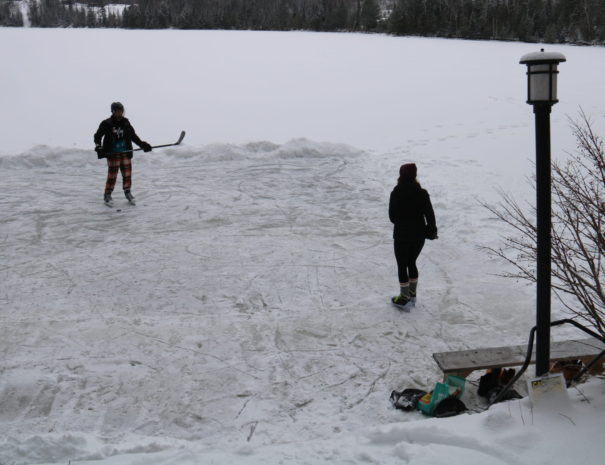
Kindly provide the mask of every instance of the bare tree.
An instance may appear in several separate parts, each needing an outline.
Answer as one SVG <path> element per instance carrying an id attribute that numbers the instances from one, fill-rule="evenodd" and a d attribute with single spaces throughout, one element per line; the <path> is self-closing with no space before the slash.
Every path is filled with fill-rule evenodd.
<path id="1" fill-rule="evenodd" d="M 605 221 L 605 155 L 603 139 L 594 132 L 591 122 L 581 109 L 578 120 L 570 120 L 570 125 L 577 142 L 577 149 L 565 162 L 553 163 L 552 194 L 552 286 L 556 295 L 570 313 L 596 329 L 599 333 L 605 336 L 605 241 L 604 231 Z M 535 207 L 524 208 L 509 195 L 502 193 L 502 201 L 495 206 L 484 204 L 497 218 L 513 229 L 512 235 L 505 237 L 503 248 L 486 248 L 489 252 L 507 261 L 514 266 L 515 271 L 504 276 L 536 282 L 535 266 L 537 255 L 535 216 Z"/>

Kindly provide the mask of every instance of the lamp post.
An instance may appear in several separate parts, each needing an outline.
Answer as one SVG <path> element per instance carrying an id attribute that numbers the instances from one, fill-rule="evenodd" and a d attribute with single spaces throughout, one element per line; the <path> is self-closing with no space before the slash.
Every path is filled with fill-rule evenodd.
<path id="1" fill-rule="evenodd" d="M 547 52 L 543 50 L 527 54 L 521 58 L 520 63 L 527 65 L 528 87 L 528 94 L 527 103 L 533 106 L 535 118 L 536 157 L 537 226 L 537 298 L 536 321 L 536 376 L 541 376 L 549 373 L 550 351 L 551 278 L 551 161 L 550 138 L 550 115 L 552 105 L 558 102 L 557 95 L 557 86 L 558 64 L 567 60 L 563 54 L 555 52 Z"/>

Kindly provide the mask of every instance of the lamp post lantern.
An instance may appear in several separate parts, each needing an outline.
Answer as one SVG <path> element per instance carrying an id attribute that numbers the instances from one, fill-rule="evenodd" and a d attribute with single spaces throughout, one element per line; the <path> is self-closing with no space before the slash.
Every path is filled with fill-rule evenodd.
<path id="1" fill-rule="evenodd" d="M 536 320 L 536 376 L 541 376 L 549 373 L 550 349 L 551 280 L 551 159 L 550 136 L 550 115 L 552 105 L 558 102 L 557 95 L 557 86 L 558 64 L 567 60 L 563 54 L 555 52 L 546 52 L 542 51 L 526 54 L 521 58 L 520 63 L 527 65 L 528 91 L 527 103 L 533 106 L 535 118 L 536 158 L 537 228 L 537 297 Z"/>

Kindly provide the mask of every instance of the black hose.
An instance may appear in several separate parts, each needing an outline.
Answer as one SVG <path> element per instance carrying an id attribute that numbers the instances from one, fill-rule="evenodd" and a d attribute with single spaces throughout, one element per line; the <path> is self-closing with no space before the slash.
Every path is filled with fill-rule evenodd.
<path id="1" fill-rule="evenodd" d="M 536 325 L 531 329 L 529 339 L 527 352 L 525 361 L 519 372 L 515 375 L 489 404 L 489 406 L 500 401 L 515 383 L 527 369 L 531 362 L 531 358 L 533 350 L 533 343 L 536 330 Z M 597 333 L 571 319 L 562 319 L 550 323 L 550 327 L 566 324 L 571 324 L 581 330 L 604 343 L 605 345 L 605 338 Z M 605 354 L 605 350 L 604 350 L 592 360 L 572 381 L 577 381 L 580 377 L 600 360 Z"/>
<path id="2" fill-rule="evenodd" d="M 526 358 L 523 365 L 519 371 L 504 387 L 490 403 L 489 401 L 489 406 L 500 401 L 508 391 L 514 384 L 522 375 L 526 370 L 530 364 L 533 350 L 533 343 L 536 330 L 536 325 L 531 330 L 527 349 Z"/>

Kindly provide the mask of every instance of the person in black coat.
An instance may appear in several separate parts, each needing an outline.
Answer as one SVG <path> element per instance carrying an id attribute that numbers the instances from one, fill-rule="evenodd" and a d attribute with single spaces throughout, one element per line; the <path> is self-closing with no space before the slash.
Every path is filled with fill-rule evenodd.
<path id="1" fill-rule="evenodd" d="M 133 150 L 132 142 L 134 142 L 146 152 L 152 151 L 152 146 L 139 138 L 130 122 L 124 115 L 124 106 L 119 102 L 113 102 L 111 106 L 111 117 L 102 121 L 94 136 L 95 150 L 99 159 L 107 157 L 108 169 L 108 174 L 104 194 L 104 200 L 107 205 L 113 205 L 111 196 L 117 180 L 118 170 L 122 173 L 124 193 L 129 202 L 134 203 L 134 198 L 131 192 L 131 181 Z"/>
<path id="2" fill-rule="evenodd" d="M 437 230 L 435 217 L 429 194 L 417 181 L 417 168 L 415 164 L 409 163 L 401 166 L 399 171 L 400 175 L 397 184 L 390 195 L 389 210 L 389 217 L 394 226 L 393 236 L 394 240 L 394 250 L 397 263 L 400 288 L 400 295 L 393 297 L 392 302 L 398 305 L 405 305 L 416 297 L 417 286 L 419 273 L 416 265 L 416 261 L 424 245 L 426 239 L 437 239 Z"/>

